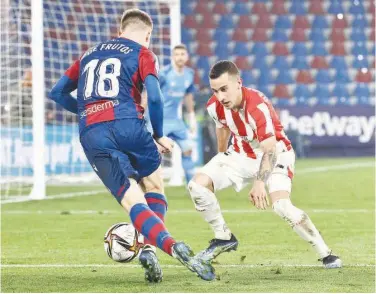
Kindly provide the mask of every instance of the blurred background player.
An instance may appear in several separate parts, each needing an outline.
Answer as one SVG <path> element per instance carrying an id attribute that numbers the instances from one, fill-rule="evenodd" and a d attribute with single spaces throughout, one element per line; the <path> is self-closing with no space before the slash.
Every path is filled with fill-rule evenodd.
<path id="1" fill-rule="evenodd" d="M 153 25 L 149 14 L 137 9 L 125 10 L 121 20 L 119 37 L 99 44 L 86 51 L 66 72 L 51 91 L 50 97 L 66 109 L 79 115 L 80 142 L 91 165 L 106 187 L 129 214 L 134 227 L 152 244 L 157 246 L 166 253 L 176 258 L 191 270 L 196 272 L 201 278 L 208 280 L 214 279 L 214 273 L 211 265 L 193 257 L 193 253 L 189 246 L 182 242 L 177 243 L 167 230 L 163 221 L 167 208 L 167 201 L 164 195 L 163 182 L 160 173 L 161 158 L 153 138 L 160 146 L 164 152 L 171 152 L 173 143 L 163 135 L 163 103 L 158 78 L 158 66 L 156 56 L 148 49 L 150 42 Z M 161 282 L 162 272 L 154 250 L 143 250 L 139 258 L 140 262 L 145 269 L 145 278 L 151 282 Z M 153 130 L 153 137 L 146 129 L 143 114 L 144 110 L 140 104 L 143 82 L 147 90 L 150 120 Z M 77 100 L 72 97 L 70 93 L 77 88 Z"/>
<path id="2" fill-rule="evenodd" d="M 237 249 L 238 241 L 227 226 L 222 215 L 219 204 L 214 192 L 232 186 L 238 192 L 253 180 L 253 186 L 249 194 L 250 201 L 259 209 L 265 209 L 269 206 L 268 193 L 275 213 L 288 222 L 295 232 L 314 247 L 326 268 L 338 268 L 342 266 L 341 260 L 331 252 L 318 231 L 306 213 L 292 204 L 290 197 L 295 159 L 295 154 L 291 144 L 285 133 L 277 115 L 269 100 L 260 91 L 243 87 L 238 68 L 232 61 L 218 61 L 211 69 L 209 75 L 211 88 L 214 94 L 207 103 L 208 112 L 216 124 L 216 131 L 218 146 L 218 154 L 197 173 L 189 184 L 189 190 L 196 208 L 211 226 L 215 235 L 208 248 L 199 254 L 205 259 L 210 261 L 222 253 Z M 232 140 L 229 148 L 228 141 L 232 134 Z"/>
<path id="3" fill-rule="evenodd" d="M 172 51 L 171 64 L 163 68 L 159 74 L 160 84 L 164 99 L 164 123 L 163 130 L 165 135 L 175 141 L 180 147 L 182 154 L 182 166 L 184 170 L 186 182 L 190 181 L 194 172 L 194 163 L 192 159 L 192 143 L 189 137 L 188 130 L 183 118 L 182 111 L 183 101 L 187 112 L 189 131 L 194 135 L 197 130 L 197 124 L 194 107 L 194 98 L 193 94 L 195 90 L 194 81 L 194 70 L 186 66 L 189 58 L 187 48 L 183 43 L 175 46 Z"/>

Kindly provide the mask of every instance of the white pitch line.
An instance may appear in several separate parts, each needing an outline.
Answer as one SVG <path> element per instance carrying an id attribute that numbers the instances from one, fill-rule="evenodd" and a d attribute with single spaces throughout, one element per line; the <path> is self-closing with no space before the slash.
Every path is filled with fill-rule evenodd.
<path id="1" fill-rule="evenodd" d="M 352 169 L 368 167 L 375 167 L 375 162 L 365 162 L 361 163 L 353 163 L 337 165 L 329 166 L 316 167 L 301 169 L 302 170 L 297 169 L 296 171 L 296 175 L 305 174 L 316 173 L 330 171 L 335 170 Z"/>
<path id="2" fill-rule="evenodd" d="M 132 264 L 78 264 L 2 264 L 0 268 L 85 268 L 89 267 L 91 268 L 95 267 L 104 268 L 140 268 L 140 265 Z M 274 267 L 289 267 L 287 268 L 298 267 L 306 268 L 309 267 L 324 267 L 320 264 L 215 264 L 214 267 L 225 268 L 251 268 Z M 375 267 L 375 264 L 344 264 L 344 267 Z M 161 268 L 184 268 L 184 266 L 180 265 L 162 265 Z"/>
<path id="3" fill-rule="evenodd" d="M 33 200 L 27 197 L 28 196 L 16 197 L 12 197 L 8 199 L 2 199 L 1 201 L 1 205 L 6 204 L 12 203 L 16 203 L 32 201 L 49 200 L 70 198 L 80 196 L 89 196 L 103 193 L 107 191 L 108 190 L 102 189 L 101 190 L 91 191 L 74 192 L 55 195 L 49 196 L 46 198 L 38 200 Z"/>
<path id="4" fill-rule="evenodd" d="M 70 215 L 101 214 L 119 214 L 123 212 L 120 210 L 106 210 L 102 211 L 94 210 L 41 210 L 34 211 L 26 210 L 3 210 L 1 213 L 5 215 L 22 215 L 35 214 L 48 215 L 46 214 Z M 307 209 L 306 212 L 313 213 L 325 214 L 342 213 L 374 213 L 376 210 L 366 209 Z M 272 209 L 264 211 L 251 209 L 225 209 L 221 212 L 232 214 L 250 214 L 269 213 L 273 213 Z M 180 210 L 179 209 L 175 210 L 169 210 L 167 214 L 195 214 L 198 212 L 193 209 L 184 209 Z"/>
<path id="5" fill-rule="evenodd" d="M 375 167 L 375 162 L 364 162 L 360 163 L 355 163 L 343 164 L 328 166 L 315 167 L 311 168 L 299 169 L 296 170 L 296 176 L 314 173 L 318 173 L 323 172 L 335 170 L 345 170 L 362 168 L 367 167 Z M 102 189 L 100 190 L 92 191 L 76 192 L 60 194 L 52 196 L 47 197 L 41 200 L 47 200 L 62 199 L 80 196 L 87 196 L 94 195 L 106 192 L 106 190 Z M 12 197 L 9 199 L 1 199 L 0 205 L 19 202 L 23 202 L 32 201 L 29 197 Z"/>

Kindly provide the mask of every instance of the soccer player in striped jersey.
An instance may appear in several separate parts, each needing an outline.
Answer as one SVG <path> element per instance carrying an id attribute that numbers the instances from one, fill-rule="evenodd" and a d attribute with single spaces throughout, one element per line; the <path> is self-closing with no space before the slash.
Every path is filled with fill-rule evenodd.
<path id="1" fill-rule="evenodd" d="M 212 260 L 221 253 L 237 249 L 238 241 L 225 223 L 219 204 L 214 192 L 232 186 L 237 192 L 253 181 L 253 186 L 249 193 L 249 200 L 259 209 L 266 209 L 269 205 L 269 197 L 274 212 L 287 222 L 298 235 L 313 246 L 326 268 L 337 268 L 342 266 L 342 261 L 333 254 L 306 213 L 293 205 L 290 199 L 291 187 L 294 172 L 295 154 L 290 142 L 286 135 L 275 111 L 268 99 L 259 91 L 242 86 L 239 70 L 233 62 L 225 60 L 217 62 L 212 68 L 209 75 L 211 88 L 214 94 L 207 103 L 207 109 L 216 126 L 218 152 L 190 182 L 188 187 L 196 208 L 213 229 L 215 237 L 210 243 L 209 247 L 198 254 L 207 260 Z M 232 134 L 231 144 L 228 148 L 228 141 Z"/>
<path id="2" fill-rule="evenodd" d="M 162 95 L 158 79 L 158 63 L 155 55 L 148 49 L 150 42 L 153 24 L 149 14 L 137 9 L 125 10 L 121 20 L 119 37 L 96 45 L 84 53 L 66 72 L 51 91 L 49 97 L 71 112 L 79 114 L 79 123 L 80 141 L 91 165 L 104 184 L 123 208 L 127 211 L 134 226 L 146 238 L 148 243 L 158 247 L 166 253 L 176 258 L 192 271 L 196 272 L 202 279 L 211 280 L 215 278 L 214 270 L 209 263 L 195 257 L 189 246 L 182 242 L 176 242 L 164 226 L 164 218 L 167 208 L 167 201 L 164 195 L 163 182 L 160 172 L 161 157 L 155 141 L 164 152 L 170 152 L 174 144 L 163 133 L 163 108 Z M 151 282 L 161 282 L 162 272 L 154 250 L 151 246 L 146 246 L 138 258 L 145 271 L 145 278 Z M 143 85 L 147 88 L 150 119 L 153 129 L 153 136 L 147 131 L 143 116 L 144 110 L 141 104 L 141 96 Z M 72 97 L 70 93 L 77 88 L 77 100 Z"/>

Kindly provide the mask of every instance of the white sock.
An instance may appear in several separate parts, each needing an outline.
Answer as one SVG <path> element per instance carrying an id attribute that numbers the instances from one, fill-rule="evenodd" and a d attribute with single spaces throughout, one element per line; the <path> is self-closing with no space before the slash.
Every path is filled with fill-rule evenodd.
<path id="1" fill-rule="evenodd" d="M 157 250 L 155 246 L 150 244 L 146 244 L 143 248 L 142 250 L 147 250 L 145 251 L 149 250 L 154 252 L 155 254 Z"/>
<path id="2" fill-rule="evenodd" d="M 280 199 L 273 204 L 273 208 L 276 213 L 288 222 L 295 232 L 303 239 L 310 243 L 316 251 L 321 258 L 328 256 L 331 252 L 320 234 L 306 213 L 293 205 L 289 199 Z"/>
<path id="3" fill-rule="evenodd" d="M 200 212 L 203 217 L 210 225 L 215 234 L 215 238 L 225 240 L 231 239 L 231 231 L 227 226 L 225 222 L 220 208 L 219 203 L 214 193 L 208 189 L 194 182 L 195 181 L 190 181 L 188 187 L 192 199 L 195 205 L 196 210 Z"/>

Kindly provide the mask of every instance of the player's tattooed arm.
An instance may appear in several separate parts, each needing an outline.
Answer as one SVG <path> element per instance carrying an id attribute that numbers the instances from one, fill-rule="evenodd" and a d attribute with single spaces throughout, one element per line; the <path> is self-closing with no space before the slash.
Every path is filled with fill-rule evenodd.
<path id="1" fill-rule="evenodd" d="M 261 143 L 261 147 L 264 152 L 263 156 L 261 160 L 259 171 L 256 176 L 256 179 L 265 183 L 269 177 L 275 165 L 277 160 L 276 147 L 276 140 L 274 136 L 262 141 Z"/>

